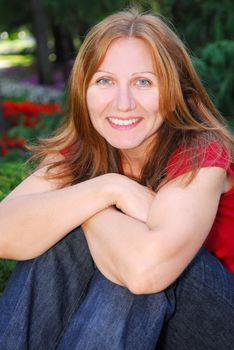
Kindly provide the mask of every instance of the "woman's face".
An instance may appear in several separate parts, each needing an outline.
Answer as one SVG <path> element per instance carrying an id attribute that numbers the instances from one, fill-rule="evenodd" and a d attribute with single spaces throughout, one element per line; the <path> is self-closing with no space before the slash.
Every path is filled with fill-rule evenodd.
<path id="1" fill-rule="evenodd" d="M 154 71 L 152 57 L 149 49 L 147 45 L 143 40 L 136 38 L 120 38 L 113 41 L 109 47 L 102 63 L 91 79 L 87 91 L 87 103 L 91 121 L 95 129 L 106 139 L 108 143 L 117 148 L 123 150 L 135 149 L 143 155 L 149 143 L 163 122 L 163 119 L 158 110 L 159 102 L 159 92 L 157 78 Z"/>

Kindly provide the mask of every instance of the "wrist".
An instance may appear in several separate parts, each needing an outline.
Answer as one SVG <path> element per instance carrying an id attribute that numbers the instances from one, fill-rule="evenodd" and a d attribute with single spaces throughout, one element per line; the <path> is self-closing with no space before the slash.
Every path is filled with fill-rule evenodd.
<path id="1" fill-rule="evenodd" d="M 123 188 L 123 183 L 125 176 L 118 174 L 113 173 L 109 173 L 102 176 L 106 177 L 104 178 L 103 194 L 106 199 L 107 207 L 114 206 L 116 205 L 121 195 L 121 192 Z"/>

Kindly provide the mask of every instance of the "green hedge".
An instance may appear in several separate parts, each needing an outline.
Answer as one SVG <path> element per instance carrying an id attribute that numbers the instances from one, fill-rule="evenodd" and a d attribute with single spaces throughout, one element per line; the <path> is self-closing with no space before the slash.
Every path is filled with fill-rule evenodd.
<path id="1" fill-rule="evenodd" d="M 23 160 L 19 160 L 11 161 L 5 160 L 7 161 L 0 161 L 1 166 L 0 167 L 0 201 L 21 182 L 26 173 L 26 168 L 24 164 Z"/>
<path id="2" fill-rule="evenodd" d="M 19 159 L 13 160 L 5 159 L 7 160 L 0 159 L 0 201 L 21 182 L 27 172 L 26 166 L 23 164 L 25 163 L 23 159 Z M 15 265 L 15 261 L 5 260 L 0 260 L 0 294 L 1 294 L 8 279 Z"/>

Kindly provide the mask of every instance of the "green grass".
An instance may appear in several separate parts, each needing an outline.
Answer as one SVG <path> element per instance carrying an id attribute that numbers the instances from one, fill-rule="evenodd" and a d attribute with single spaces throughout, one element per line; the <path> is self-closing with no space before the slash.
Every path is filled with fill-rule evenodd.
<path id="1" fill-rule="evenodd" d="M 15 261 L 7 260 L 0 260 L 0 295 L 1 295 L 3 291 L 7 281 L 9 278 L 16 264 L 16 262 Z"/>
<path id="2" fill-rule="evenodd" d="M 20 183 L 27 172 L 27 170 L 24 164 L 25 160 L 20 158 L 13 160 L 7 159 L 0 159 L 0 200 L 1 200 Z M 16 263 L 15 261 L 7 260 L 0 260 L 0 294 L 1 294 L 10 275 Z"/>
<path id="3" fill-rule="evenodd" d="M 0 43 L 0 54 L 9 53 L 18 53 L 26 49 L 34 49 L 35 47 L 35 41 L 30 39 L 31 40 L 23 39 L 17 39 L 13 40 L 7 39 L 9 40 L 1 40 Z"/>
<path id="4" fill-rule="evenodd" d="M 19 65 L 24 66 L 28 66 L 32 64 L 34 60 L 34 58 L 32 54 L 35 49 L 35 41 L 31 38 L 27 38 L 29 39 L 21 39 L 9 40 L 11 39 L 4 40 L 0 40 L 0 56 L 1 54 L 0 63 L 0 68 L 5 68 Z"/>
<path id="5" fill-rule="evenodd" d="M 0 200 L 1 200 L 20 183 L 25 175 L 26 175 L 26 168 L 23 160 L 7 161 L 9 160 L 3 161 L 0 161 L 1 166 L 0 167 Z"/>
<path id="6" fill-rule="evenodd" d="M 18 55 L 13 54 L 15 55 L 1 55 L 0 62 L 0 68 L 4 68 L 16 66 L 29 66 L 34 62 L 34 58 L 33 56 L 29 54 L 25 55 L 21 55 L 17 54 Z"/>

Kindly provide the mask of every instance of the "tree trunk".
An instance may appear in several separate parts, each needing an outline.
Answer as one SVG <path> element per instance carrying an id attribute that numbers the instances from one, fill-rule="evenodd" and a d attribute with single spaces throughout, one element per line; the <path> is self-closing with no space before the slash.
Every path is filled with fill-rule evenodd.
<path id="1" fill-rule="evenodd" d="M 47 44 L 47 23 L 46 16 L 43 5 L 43 0 L 31 0 L 33 20 L 34 24 L 34 31 L 37 43 L 37 47 L 38 65 L 39 80 L 41 84 L 52 84 L 53 81 L 52 76 L 52 67 L 51 63 L 48 58 L 49 52 Z"/>
<path id="2" fill-rule="evenodd" d="M 56 61 L 62 69 L 64 80 L 65 81 L 67 80 L 70 73 L 70 59 L 74 58 L 75 54 L 75 50 L 72 37 L 70 33 L 66 32 L 60 25 L 53 25 L 52 23 L 52 30 L 54 38 L 54 46 L 56 57 Z"/>

